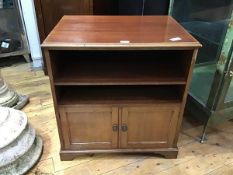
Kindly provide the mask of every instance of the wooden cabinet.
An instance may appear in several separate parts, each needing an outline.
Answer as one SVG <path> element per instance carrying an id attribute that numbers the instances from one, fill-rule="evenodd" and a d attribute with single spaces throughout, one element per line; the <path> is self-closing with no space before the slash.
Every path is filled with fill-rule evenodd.
<path id="1" fill-rule="evenodd" d="M 64 15 L 91 15 L 92 13 L 92 0 L 45 0 L 34 0 L 37 17 L 38 26 L 40 35 L 41 42 L 45 39 L 59 21 Z"/>
<path id="2" fill-rule="evenodd" d="M 189 85 L 197 51 L 201 45 L 191 36 L 174 20 L 170 17 L 164 16 L 81 16 L 65 16 L 47 38 L 43 44 L 49 74 L 61 144 L 61 150 L 60 154 L 62 160 L 70 160 L 79 154 L 87 153 L 126 152 L 152 152 L 161 154 L 168 158 L 175 158 L 178 152 L 177 142 Z M 177 40 L 177 36 L 181 41 Z"/>
<path id="3" fill-rule="evenodd" d="M 36 12 L 39 31 L 41 42 L 45 39 L 61 18 L 65 15 L 141 15 L 143 12 L 143 0 L 64 0 L 34 0 L 35 8 Z M 159 1 L 147 0 L 144 5 L 144 15 L 164 15 L 168 14 L 169 0 L 161 0 Z"/>

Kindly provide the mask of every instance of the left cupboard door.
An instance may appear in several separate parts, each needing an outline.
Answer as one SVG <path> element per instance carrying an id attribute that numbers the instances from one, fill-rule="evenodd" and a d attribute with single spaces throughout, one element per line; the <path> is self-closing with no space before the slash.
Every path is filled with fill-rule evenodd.
<path id="1" fill-rule="evenodd" d="M 78 150 L 82 150 L 109 149 L 113 149 L 118 147 L 118 108 L 112 107 L 97 107 L 89 106 L 85 105 L 84 107 L 80 106 L 80 107 L 74 106 L 76 107 L 60 107 L 59 109 L 63 139 L 65 148 L 61 149 Z"/>

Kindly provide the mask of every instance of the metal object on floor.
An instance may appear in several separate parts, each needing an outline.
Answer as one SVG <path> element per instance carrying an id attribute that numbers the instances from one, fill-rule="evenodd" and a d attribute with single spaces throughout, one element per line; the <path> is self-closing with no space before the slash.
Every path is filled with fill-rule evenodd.
<path id="1" fill-rule="evenodd" d="M 206 137 L 206 131 L 208 126 L 219 123 L 219 122 L 229 120 L 233 118 L 233 82 L 232 78 L 233 72 L 233 41 L 233 0 L 228 0 L 224 1 L 212 0 L 199 1 L 195 0 L 185 1 L 187 0 L 171 0 L 170 14 L 188 30 L 193 35 L 202 43 L 203 47 L 199 51 L 196 64 L 194 70 L 186 108 L 189 113 L 192 116 L 202 121 L 204 125 L 200 141 L 202 144 Z"/>
<path id="2" fill-rule="evenodd" d="M 43 146 L 42 139 L 37 135 L 35 131 L 27 121 L 27 117 L 25 113 L 11 108 L 4 107 L 0 107 L 0 133 L 6 133 L 0 135 L 0 175 L 17 175 L 24 174 L 34 166 L 39 159 L 41 155 Z"/>

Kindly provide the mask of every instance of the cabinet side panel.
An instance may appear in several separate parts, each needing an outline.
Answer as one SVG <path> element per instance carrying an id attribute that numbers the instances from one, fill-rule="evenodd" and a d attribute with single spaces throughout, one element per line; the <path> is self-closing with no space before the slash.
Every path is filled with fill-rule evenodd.
<path id="1" fill-rule="evenodd" d="M 184 89 L 184 92 L 181 106 L 180 110 L 179 117 L 176 128 L 176 136 L 173 143 L 173 147 L 177 147 L 177 143 L 179 136 L 180 129 L 183 118 L 184 110 L 186 103 L 188 92 L 192 77 L 193 69 L 195 65 L 196 59 L 198 53 L 198 49 L 196 49 L 193 51 L 190 67 L 188 72 L 188 76 L 186 85 Z"/>
<path id="2" fill-rule="evenodd" d="M 54 82 L 54 77 L 53 73 L 54 75 L 56 71 L 57 70 L 55 64 L 53 63 L 53 59 L 56 59 L 53 57 L 51 57 L 50 52 L 48 49 L 43 49 L 46 62 L 48 73 L 50 81 L 51 91 L 52 94 L 54 107 L 55 113 L 58 129 L 59 136 L 61 144 L 61 148 L 65 147 L 64 146 L 64 141 L 62 136 L 61 127 L 61 123 L 58 109 L 57 102 L 57 97 L 56 95 L 57 93 L 55 89 Z"/>

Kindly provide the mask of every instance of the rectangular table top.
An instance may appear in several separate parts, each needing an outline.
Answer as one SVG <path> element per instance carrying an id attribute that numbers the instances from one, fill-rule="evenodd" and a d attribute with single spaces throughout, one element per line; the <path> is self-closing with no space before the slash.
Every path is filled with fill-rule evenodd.
<path id="1" fill-rule="evenodd" d="M 69 49 L 69 48 L 78 49 L 107 48 L 111 49 L 116 48 L 134 48 L 145 49 L 149 48 L 153 49 L 170 48 L 194 48 L 201 47 L 201 44 L 193 37 L 177 22 L 171 16 L 64 16 L 54 28 L 44 41 L 42 47 L 54 49 L 58 48 Z"/>

